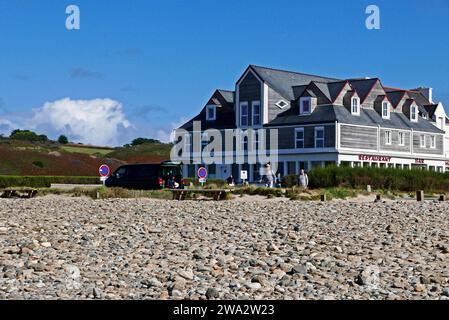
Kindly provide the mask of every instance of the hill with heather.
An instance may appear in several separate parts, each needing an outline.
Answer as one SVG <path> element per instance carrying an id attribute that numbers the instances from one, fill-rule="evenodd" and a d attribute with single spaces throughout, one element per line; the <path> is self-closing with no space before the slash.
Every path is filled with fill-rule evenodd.
<path id="1" fill-rule="evenodd" d="M 171 145 L 155 141 L 146 142 L 136 145 L 127 145 L 123 147 L 116 148 L 92 146 L 77 144 L 62 144 L 52 141 L 25 141 L 6 138 L 0 138 L 0 175 L 25 175 L 38 176 L 42 175 L 57 176 L 94 176 L 98 175 L 98 169 L 101 164 L 108 164 L 113 171 L 122 164 L 133 163 L 157 163 L 169 159 Z"/>

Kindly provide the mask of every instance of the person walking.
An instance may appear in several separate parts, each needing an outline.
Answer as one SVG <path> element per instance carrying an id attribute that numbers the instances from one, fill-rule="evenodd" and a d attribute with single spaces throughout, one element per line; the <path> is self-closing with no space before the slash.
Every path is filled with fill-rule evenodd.
<path id="1" fill-rule="evenodd" d="M 270 164 L 267 164 L 266 167 L 266 176 L 267 182 L 266 186 L 269 188 L 273 188 L 275 184 L 276 178 L 275 174 L 272 169 Z"/>
<path id="2" fill-rule="evenodd" d="M 298 178 L 298 185 L 303 188 L 306 189 L 308 188 L 309 182 L 308 176 L 307 173 L 305 173 L 304 169 L 301 169 L 300 174 Z"/>

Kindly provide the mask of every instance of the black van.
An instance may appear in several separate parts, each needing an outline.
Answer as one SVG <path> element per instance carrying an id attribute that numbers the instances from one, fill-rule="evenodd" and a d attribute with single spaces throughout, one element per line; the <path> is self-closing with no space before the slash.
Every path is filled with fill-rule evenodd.
<path id="1" fill-rule="evenodd" d="M 184 188 L 184 181 L 182 178 L 182 168 L 180 164 L 166 161 L 159 164 L 144 164 L 124 165 L 120 167 L 106 180 L 105 185 L 108 187 L 120 187 L 130 189 L 151 190 L 158 189 L 162 189 L 166 187 L 166 183 L 169 178 L 173 176 L 175 177 L 175 181 L 179 184 L 179 188 Z"/>

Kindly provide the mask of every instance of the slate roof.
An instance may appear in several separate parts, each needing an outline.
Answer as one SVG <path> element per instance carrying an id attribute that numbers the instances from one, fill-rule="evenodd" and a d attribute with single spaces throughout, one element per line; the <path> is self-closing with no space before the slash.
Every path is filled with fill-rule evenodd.
<path id="1" fill-rule="evenodd" d="M 297 110 L 292 110 L 283 116 L 279 117 L 266 126 L 295 125 L 319 123 L 332 123 L 336 121 L 346 124 L 350 124 L 372 126 L 379 126 L 386 128 L 410 130 L 411 129 L 437 133 L 445 133 L 423 118 L 416 123 L 408 121 L 410 120 L 402 113 L 396 112 L 390 112 L 390 119 L 383 119 L 378 112 L 372 109 L 361 108 L 360 112 L 360 116 L 353 116 L 348 109 L 343 106 L 335 105 L 320 105 L 322 106 L 317 106 L 312 114 L 307 116 L 298 116 Z"/>
<path id="2" fill-rule="evenodd" d="M 377 78 L 373 78 L 371 79 L 350 79 L 348 80 L 353 88 L 358 94 L 362 103 L 366 98 L 370 92 L 371 90 L 379 79 Z"/>
<path id="3" fill-rule="evenodd" d="M 406 93 L 406 91 L 404 90 L 397 90 L 391 91 L 385 90 L 390 101 L 394 108 L 396 108 Z"/>
<path id="4" fill-rule="evenodd" d="M 217 90 L 223 97 L 226 101 L 227 103 L 232 104 L 234 103 L 235 99 L 235 93 L 234 91 L 224 90 L 218 89 L 220 90 Z"/>
<path id="5" fill-rule="evenodd" d="M 290 100 L 295 100 L 295 96 L 293 88 L 298 86 L 305 85 L 309 85 L 311 81 L 328 82 L 335 82 L 341 79 L 330 78 L 307 74 L 275 69 L 252 65 L 250 67 L 255 71 L 257 75 L 273 89 L 286 98 Z"/>

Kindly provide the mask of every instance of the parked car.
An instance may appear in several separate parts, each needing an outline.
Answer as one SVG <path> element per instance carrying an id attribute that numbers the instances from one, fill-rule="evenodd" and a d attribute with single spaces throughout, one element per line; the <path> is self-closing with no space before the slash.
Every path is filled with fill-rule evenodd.
<path id="1" fill-rule="evenodd" d="M 144 164 L 124 165 L 120 167 L 106 180 L 105 185 L 108 187 L 120 187 L 129 189 L 152 190 L 165 188 L 167 186 L 167 182 L 172 176 L 180 189 L 184 188 L 185 181 L 182 178 L 182 167 L 180 164 L 166 161 L 159 164 Z"/>

